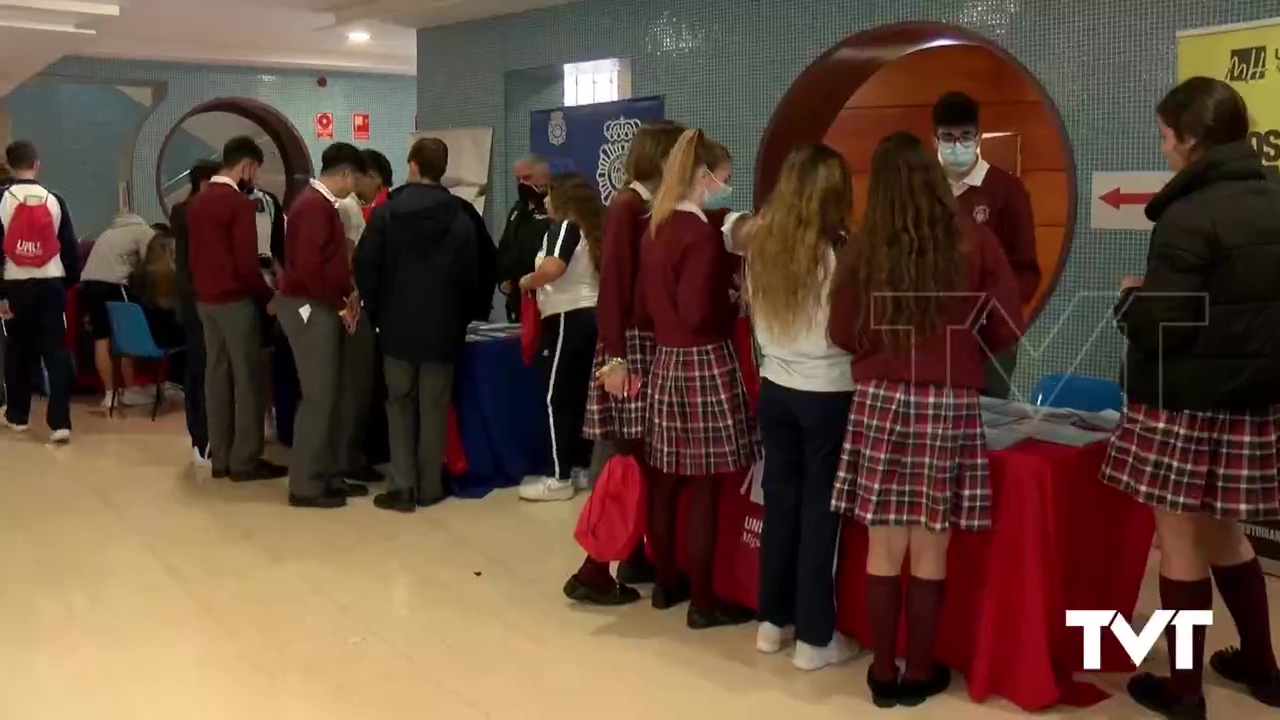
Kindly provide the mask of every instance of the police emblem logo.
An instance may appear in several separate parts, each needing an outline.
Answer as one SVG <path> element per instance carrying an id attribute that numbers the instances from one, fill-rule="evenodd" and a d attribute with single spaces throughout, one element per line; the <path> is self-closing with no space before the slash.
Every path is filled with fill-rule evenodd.
<path id="1" fill-rule="evenodd" d="M 599 150 L 596 178 L 602 201 L 607 205 L 616 192 L 621 189 L 626 179 L 626 158 L 630 143 L 641 125 L 641 120 L 619 117 L 604 124 L 603 132 L 605 140 Z"/>
<path id="2" fill-rule="evenodd" d="M 1227 73 L 1224 79 L 1228 82 L 1248 83 L 1265 80 L 1267 71 L 1267 46 L 1255 46 L 1230 50 Z"/>
<path id="3" fill-rule="evenodd" d="M 548 141 L 554 146 L 559 146 L 563 144 L 567 141 L 567 125 L 564 119 L 564 115 L 562 111 L 554 111 L 550 113 L 547 132 L 548 134 Z"/>
<path id="4" fill-rule="evenodd" d="M 984 205 L 979 205 L 974 207 L 973 216 L 975 221 L 982 224 L 986 223 L 989 217 L 989 208 Z"/>

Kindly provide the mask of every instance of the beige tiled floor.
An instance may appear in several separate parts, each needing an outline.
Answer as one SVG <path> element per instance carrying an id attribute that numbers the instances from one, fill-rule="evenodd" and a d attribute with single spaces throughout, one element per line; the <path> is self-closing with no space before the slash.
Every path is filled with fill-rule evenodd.
<path id="1" fill-rule="evenodd" d="M 411 718 L 519 720 L 597 718 L 818 719 L 877 714 L 864 695 L 865 660 L 841 669 L 801 675 L 783 658 L 756 655 L 750 627 L 692 635 L 682 629 L 682 613 L 657 614 L 643 605 L 609 612 L 573 607 L 560 596 L 560 583 L 580 558 L 570 535 L 576 504 L 529 506 L 507 491 L 482 501 L 456 501 L 407 517 L 378 512 L 364 499 L 337 513 L 287 509 L 282 482 L 241 488 L 198 477 L 191 472 L 179 413 L 171 412 L 153 425 L 139 412 L 112 422 L 78 408 L 76 440 L 67 448 L 46 447 L 40 432 L 0 436 L 0 720 L 299 720 Z M 900 717 L 996 718 L 1018 714 L 1008 703 L 971 704 L 959 684 L 946 696 L 913 711 L 893 711 Z M 1223 687 L 1210 689 L 1213 716 L 1280 717 Z M 1087 710 L 1046 713 L 1044 717 L 1136 718 L 1144 715 L 1124 697 Z M 1234 641 L 1225 622 L 1211 633 L 1212 648 Z M 1147 587 L 1142 607 L 1154 606 L 1154 593 Z M 1103 684 L 1121 688 L 1124 678 L 1110 677 Z"/>

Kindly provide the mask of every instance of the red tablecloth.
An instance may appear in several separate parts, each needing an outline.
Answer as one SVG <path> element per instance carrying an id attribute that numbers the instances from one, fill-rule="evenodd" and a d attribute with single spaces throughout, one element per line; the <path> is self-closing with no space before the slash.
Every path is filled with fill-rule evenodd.
<path id="1" fill-rule="evenodd" d="M 1072 680 L 1072 672 L 1082 669 L 1080 629 L 1064 627 L 1065 609 L 1114 609 L 1132 617 L 1154 534 L 1151 514 L 1132 499 L 1103 485 L 1096 477 L 1105 452 L 1104 442 L 1079 449 L 1028 440 L 1012 448 L 991 453 L 995 501 L 995 527 L 988 533 L 953 533 L 938 652 L 940 660 L 965 675 L 972 700 L 981 701 L 994 693 L 1031 712 L 1058 704 L 1089 705 L 1108 697 L 1099 688 Z M 724 488 L 717 545 L 716 588 L 723 597 L 756 608 L 759 577 L 758 556 L 763 507 L 751 498 L 760 491 L 746 478 L 741 485 Z M 846 521 L 841 535 L 837 575 L 838 628 L 866 645 L 871 641 L 864 601 L 866 528 Z M 1134 669 L 1113 636 L 1103 635 L 1103 671 L 1116 672 Z"/>

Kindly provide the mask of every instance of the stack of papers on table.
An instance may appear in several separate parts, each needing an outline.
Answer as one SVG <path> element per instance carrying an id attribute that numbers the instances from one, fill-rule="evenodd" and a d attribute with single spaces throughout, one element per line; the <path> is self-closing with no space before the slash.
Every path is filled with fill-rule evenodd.
<path id="1" fill-rule="evenodd" d="M 1040 407 L 1021 402 L 982 397 L 981 406 L 988 447 L 994 450 L 1002 449 L 1029 438 L 1076 447 L 1080 447 L 1109 438 L 1119 422 L 1120 416 L 1116 411 L 1087 412 L 1068 409 Z"/>
<path id="2" fill-rule="evenodd" d="M 518 336 L 520 332 L 520 324 L 472 322 L 468 327 L 466 340 L 469 342 L 509 338 Z"/>

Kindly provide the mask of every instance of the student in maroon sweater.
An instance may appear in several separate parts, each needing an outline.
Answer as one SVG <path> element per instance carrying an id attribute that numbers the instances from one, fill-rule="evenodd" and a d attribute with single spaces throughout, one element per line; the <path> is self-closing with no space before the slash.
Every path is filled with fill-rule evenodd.
<path id="1" fill-rule="evenodd" d="M 937 101 L 933 109 L 933 121 L 939 157 L 962 215 L 988 227 L 1000 242 L 1017 281 L 1019 302 L 1024 305 L 1034 298 L 1041 279 L 1036 247 L 1035 227 L 1029 195 L 1019 177 L 986 162 L 981 156 L 981 137 L 978 102 L 964 93 L 948 92 Z M 985 364 L 986 382 L 984 395 L 1006 399 L 1010 391 L 1010 382 L 1017 363 L 1017 344 Z"/>
<path id="2" fill-rule="evenodd" d="M 255 204 L 237 185 L 242 182 L 251 183 L 264 158 L 261 148 L 247 135 L 232 138 L 224 148 L 220 169 L 204 190 L 187 203 L 188 255 L 197 310 L 206 338 L 206 410 L 209 427 L 210 458 L 214 478 L 228 477 L 237 482 L 284 477 L 288 469 L 264 460 L 264 382 L 260 348 L 260 306 L 272 311 L 272 293 L 260 270 Z"/>
<path id="3" fill-rule="evenodd" d="M 990 231 L 959 212 L 940 167 L 920 139 L 904 132 L 884 138 L 873 154 L 867 207 L 862 226 L 838 256 L 828 329 L 832 343 L 853 354 L 854 393 L 833 496 L 832 508 L 869 527 L 867 598 L 875 657 L 867 677 L 875 702 L 882 707 L 918 704 L 949 686 L 949 671 L 933 661 L 950 530 L 984 530 L 991 525 L 992 496 L 979 403 L 985 350 L 1001 351 L 1017 341 L 1021 328 L 1016 281 L 998 241 Z M 902 679 L 895 664 L 902 585 L 900 574 L 909 549 L 911 578 L 907 590 L 907 662 Z"/>
<path id="4" fill-rule="evenodd" d="M 641 323 L 651 318 L 657 349 L 648 381 L 646 417 L 646 464 L 651 468 L 648 535 L 657 574 L 651 603 L 662 610 L 690 600 L 686 625 L 696 630 L 751 621 L 755 612 L 718 599 L 711 586 L 720 482 L 726 474 L 741 472 L 755 464 L 759 453 L 744 385 L 730 339 L 740 310 L 734 298 L 734 273 L 739 263 L 728 253 L 718 220 L 708 220 L 708 211 L 722 209 L 729 192 L 730 158 L 725 150 L 694 128 L 683 133 L 668 157 L 654 202 L 649 230 L 641 244 L 639 286 Z M 677 501 L 684 487 L 690 488 L 685 535 L 691 567 L 687 586 L 675 565 Z"/>
<path id="5" fill-rule="evenodd" d="M 302 393 L 296 419 L 288 497 L 291 506 L 328 509 L 345 506 L 347 497 L 368 495 L 367 486 L 344 481 L 336 447 L 340 441 L 337 415 L 341 378 L 341 349 L 343 336 L 354 329 L 359 309 L 353 285 L 348 242 L 338 208 L 339 201 L 353 193 L 357 177 L 365 173 L 365 161 L 357 147 L 346 143 L 334 143 L 323 152 L 320 177 L 298 195 L 289 208 L 286 230 L 284 271 L 277 300 L 280 323 L 292 347 Z"/>
<path id="6" fill-rule="evenodd" d="M 641 239 L 649 223 L 649 203 L 660 184 L 663 164 L 684 128 L 666 120 L 645 123 L 632 140 L 626 162 L 628 184 L 613 196 L 605 214 L 601 268 L 596 310 L 598 334 L 595 362 L 596 380 L 589 389 L 584 436 L 597 442 L 597 457 L 628 453 L 643 465 L 647 377 L 655 350 L 652 329 L 640 329 L 635 301 Z M 611 576 L 609 564 L 586 557 L 578 571 L 567 581 L 563 591 L 571 599 L 593 605 L 619 605 L 639 601 L 640 595 L 628 583 L 652 582 L 653 572 L 641 541 L 629 560 L 619 564 L 617 581 Z"/>

